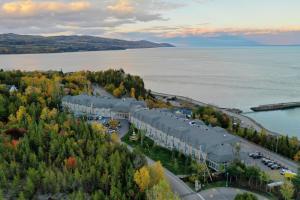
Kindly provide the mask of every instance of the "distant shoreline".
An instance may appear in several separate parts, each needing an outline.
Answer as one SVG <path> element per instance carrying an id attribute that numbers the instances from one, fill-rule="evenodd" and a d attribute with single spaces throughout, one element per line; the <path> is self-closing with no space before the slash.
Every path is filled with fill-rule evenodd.
<path id="1" fill-rule="evenodd" d="M 183 101 L 184 101 L 197 106 L 208 106 L 220 111 L 244 123 L 241 123 L 241 127 L 246 128 L 252 128 L 258 132 L 265 130 L 267 134 L 273 135 L 276 136 L 281 136 L 282 134 L 269 130 L 255 120 L 249 117 L 242 114 L 243 113 L 238 113 L 230 111 L 233 108 L 227 108 L 221 107 L 214 105 L 202 102 L 188 97 L 177 95 L 163 93 L 152 91 L 151 90 L 151 94 L 152 94 L 156 97 L 175 97 L 180 100 Z M 174 100 L 177 101 L 179 100 Z"/>
<path id="2" fill-rule="evenodd" d="M 157 43 L 144 40 L 133 41 L 107 38 L 91 36 L 80 36 L 76 35 L 64 36 L 49 36 L 49 37 L 33 35 L 21 35 L 10 33 L 6 34 L 0 34 L 0 55 L 13 54 L 32 54 L 55 53 L 73 52 L 94 51 L 119 50 L 134 49 L 150 48 L 165 47 L 174 47 L 174 45 L 167 43 Z"/>

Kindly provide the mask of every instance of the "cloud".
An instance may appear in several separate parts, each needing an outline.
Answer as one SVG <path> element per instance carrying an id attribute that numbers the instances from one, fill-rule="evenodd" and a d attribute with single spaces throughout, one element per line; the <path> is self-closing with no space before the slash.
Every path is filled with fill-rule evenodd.
<path id="1" fill-rule="evenodd" d="M 4 3 L 1 7 L 2 11 L 3 12 L 9 15 L 21 16 L 34 15 L 38 13 L 47 12 L 75 12 L 79 11 L 86 10 L 91 6 L 89 2 L 87 1 L 74 1 L 69 3 L 53 1 L 49 1 L 39 2 L 31 0 L 19 0 L 21 1 L 16 1 Z"/>
<path id="2" fill-rule="evenodd" d="M 293 32 L 299 32 L 300 30 L 300 26 L 290 26 L 278 28 L 226 28 L 222 28 L 210 27 L 205 24 L 203 25 L 194 27 L 186 26 L 168 27 L 162 28 L 158 30 L 154 29 L 156 31 L 156 35 L 161 37 L 168 38 L 177 37 L 198 36 L 215 36 L 227 34 L 230 35 L 246 35 L 244 36 L 251 35 L 269 35 L 273 34 L 274 35 L 282 33 Z"/>
<path id="3" fill-rule="evenodd" d="M 113 12 L 122 13 L 134 13 L 132 12 L 136 9 L 131 4 L 129 0 L 118 0 L 115 4 L 107 6 L 107 9 Z"/>

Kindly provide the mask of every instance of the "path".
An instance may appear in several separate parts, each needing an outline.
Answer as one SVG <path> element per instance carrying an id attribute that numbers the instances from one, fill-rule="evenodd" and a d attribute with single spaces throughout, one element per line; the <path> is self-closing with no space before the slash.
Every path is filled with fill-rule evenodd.
<path id="1" fill-rule="evenodd" d="M 228 187 L 229 188 L 221 187 L 219 188 L 215 188 L 202 191 L 199 193 L 207 200 L 234 200 L 235 196 L 240 193 L 249 192 L 241 189 L 232 188 Z M 254 194 L 256 197 L 257 195 L 258 200 L 268 200 L 268 198 L 262 196 L 257 194 L 251 193 Z"/>
<path id="2" fill-rule="evenodd" d="M 115 98 L 114 96 L 109 93 L 103 88 L 95 84 L 92 85 L 93 91 L 93 95 L 96 95 L 94 96 L 98 95 L 111 98 Z"/>

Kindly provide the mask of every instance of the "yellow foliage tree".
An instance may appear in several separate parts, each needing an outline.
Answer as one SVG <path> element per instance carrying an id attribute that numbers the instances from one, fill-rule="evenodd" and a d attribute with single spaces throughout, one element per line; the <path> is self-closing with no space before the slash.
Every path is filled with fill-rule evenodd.
<path id="1" fill-rule="evenodd" d="M 119 121 L 114 119 L 111 119 L 111 121 L 110 119 L 108 123 L 110 128 L 115 129 L 116 129 L 119 124 Z"/>
<path id="2" fill-rule="evenodd" d="M 145 167 L 143 167 L 135 172 L 134 176 L 134 180 L 137 185 L 138 185 L 141 191 L 145 191 L 149 186 L 150 182 L 150 175 L 148 170 L 147 167 L 143 166 Z"/>
<path id="3" fill-rule="evenodd" d="M 16 114 L 16 118 L 19 123 L 26 118 L 26 113 L 27 115 L 26 111 L 26 108 L 24 106 L 20 106 Z"/>
<path id="4" fill-rule="evenodd" d="M 136 93 L 135 95 L 136 91 L 135 93 L 135 88 L 131 88 L 130 93 L 130 97 L 135 98 L 136 98 Z"/>
<path id="5" fill-rule="evenodd" d="M 113 95 L 116 97 L 121 97 L 121 93 L 122 94 L 120 89 L 118 88 L 117 88 L 113 90 Z"/>
<path id="6" fill-rule="evenodd" d="M 118 134 L 115 132 L 114 131 L 111 135 L 111 141 L 114 143 L 119 143 L 120 140 Z"/>
<path id="7" fill-rule="evenodd" d="M 296 161 L 300 161 L 300 151 L 299 151 L 295 154 L 294 159 Z"/>
<path id="8" fill-rule="evenodd" d="M 101 124 L 99 123 L 93 122 L 91 126 L 92 126 L 92 128 L 94 131 L 102 134 L 106 132 L 106 128 Z"/>
<path id="9" fill-rule="evenodd" d="M 163 166 L 162 166 L 160 161 L 155 162 L 153 165 L 152 164 L 149 168 L 150 175 L 151 179 L 151 186 L 158 184 L 159 182 L 165 178 L 164 173 L 164 171 Z"/>

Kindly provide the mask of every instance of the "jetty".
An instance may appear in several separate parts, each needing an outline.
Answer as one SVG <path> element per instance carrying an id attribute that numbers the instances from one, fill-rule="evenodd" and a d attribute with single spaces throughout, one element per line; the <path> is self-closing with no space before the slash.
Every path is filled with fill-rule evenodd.
<path id="1" fill-rule="evenodd" d="M 249 108 L 255 112 L 267 111 L 282 110 L 287 109 L 291 109 L 295 108 L 300 107 L 300 102 L 287 102 L 289 103 L 284 103 L 270 104 L 262 105 L 255 107 L 254 107 Z"/>

